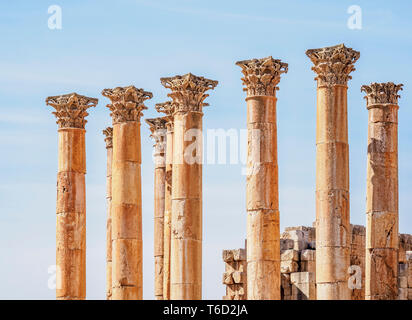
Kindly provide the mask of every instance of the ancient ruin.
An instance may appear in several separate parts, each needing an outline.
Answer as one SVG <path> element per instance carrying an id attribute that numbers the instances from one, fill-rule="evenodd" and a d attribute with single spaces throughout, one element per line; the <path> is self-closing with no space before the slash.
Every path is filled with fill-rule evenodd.
<path id="1" fill-rule="evenodd" d="M 280 299 L 280 267 L 279 232 L 278 175 L 277 153 L 276 94 L 281 74 L 287 72 L 289 65 L 269 56 L 268 58 L 240 61 L 235 63 L 242 68 L 244 89 L 247 93 L 247 121 L 248 139 L 246 200 L 247 204 L 247 263 L 248 285 L 247 296 L 249 300 L 267 300 Z"/>
<path id="2" fill-rule="evenodd" d="M 347 99 L 348 83 L 360 53 L 342 44 L 336 46 L 307 50 L 317 82 L 316 171 L 316 219 L 312 227 L 288 227 L 280 234 L 277 141 L 277 92 L 281 75 L 288 72 L 288 64 L 271 57 L 236 62 L 243 74 L 242 81 L 246 94 L 247 138 L 246 213 L 247 225 L 245 247 L 223 251 L 225 300 L 412 300 L 412 235 L 399 234 L 398 179 L 398 98 L 403 85 L 390 82 L 365 85 L 360 89 L 365 92 L 369 116 L 368 131 L 366 198 L 366 227 L 350 224 L 348 113 Z M 154 296 L 156 300 L 202 300 L 202 218 L 203 197 L 202 160 L 203 110 L 208 90 L 213 90 L 219 82 L 189 74 L 159 79 L 172 100 L 156 104 L 155 109 L 161 116 L 146 120 L 153 139 L 154 181 Z M 106 300 L 138 300 L 143 298 L 142 241 L 141 120 L 145 101 L 152 98 L 152 93 L 130 86 L 103 90 L 102 95 L 108 98 L 112 126 L 103 130 L 107 151 L 106 190 Z M 97 105 L 98 100 L 74 93 L 46 98 L 46 104 L 54 108 L 58 126 L 58 157 L 56 221 L 56 299 L 86 299 L 86 219 L 85 176 L 86 171 L 85 130 L 87 109 Z"/>
<path id="3" fill-rule="evenodd" d="M 397 85 L 390 83 L 374 83 L 362 86 L 361 90 L 366 92 L 367 108 L 369 112 L 367 181 L 367 196 L 366 261 L 366 285 L 365 299 L 370 300 L 391 300 L 396 299 L 398 292 L 398 232 L 399 228 L 398 209 L 398 106 L 398 91 L 402 89 L 403 84 Z"/>
<path id="4" fill-rule="evenodd" d="M 104 89 L 101 94 L 110 99 L 111 103 L 106 106 L 110 109 L 113 123 L 113 147 L 112 172 L 112 300 L 129 300 L 142 299 L 142 219 L 141 212 L 142 208 L 141 197 L 141 154 L 140 121 L 142 111 L 147 108 L 143 105 L 144 101 L 151 98 L 153 94 L 132 86 L 109 89 Z"/>
<path id="5" fill-rule="evenodd" d="M 105 136 L 105 140 L 107 152 L 106 186 L 107 212 L 106 235 L 106 299 L 111 301 L 112 295 L 112 205 L 111 207 L 112 199 L 112 170 L 113 148 L 112 138 L 113 138 L 113 127 L 108 127 L 102 132 Z"/>
<path id="6" fill-rule="evenodd" d="M 155 298 L 158 300 L 163 300 L 163 287 L 164 245 L 164 223 L 165 201 L 165 189 L 166 185 L 165 181 L 166 169 L 165 155 L 166 145 L 166 126 L 167 120 L 164 118 L 145 119 L 148 124 L 149 124 L 152 135 L 151 135 L 155 142 L 153 155 L 155 168 L 154 179 L 154 256 L 155 286 Z"/>
<path id="7" fill-rule="evenodd" d="M 98 100 L 73 93 L 64 95 L 48 97 L 45 104 L 52 106 L 56 111 L 52 113 L 57 117 L 58 131 L 58 161 L 56 219 L 56 298 L 65 300 L 76 299 L 85 299 L 86 295 L 86 202 L 85 185 L 86 163 L 85 140 L 85 125 L 87 121 L 85 117 L 89 114 L 86 109 L 97 106 Z"/>
<path id="8" fill-rule="evenodd" d="M 173 133 L 174 131 L 173 118 L 174 109 L 172 101 L 166 101 L 168 102 L 156 104 L 156 109 L 158 112 L 162 112 L 166 114 L 165 118 L 166 122 L 166 139 L 165 170 L 165 196 L 164 219 L 163 248 L 164 249 L 163 256 L 163 300 L 170 300 L 170 265 L 171 243 L 171 225 L 172 203 L 172 176 L 173 154 Z"/>
<path id="9" fill-rule="evenodd" d="M 313 227 L 300 226 L 296 227 L 287 227 L 281 235 L 280 241 L 281 263 L 281 300 L 318 300 L 315 279 L 317 271 L 316 258 L 316 223 Z M 350 225 L 350 263 L 352 267 L 348 272 L 348 278 L 347 287 L 351 294 L 349 300 L 365 300 L 365 260 L 366 238 L 366 228 L 358 225 Z M 245 249 L 223 250 L 223 260 L 225 264 L 225 271 L 223 275 L 223 283 L 226 287 L 226 295 L 222 299 L 233 300 L 248 300 L 242 293 L 247 289 L 244 284 L 248 275 L 243 272 L 242 259 Z M 399 273 L 397 278 L 398 290 L 395 300 L 412 300 L 412 235 L 404 234 L 399 234 L 399 258 L 397 266 Z"/>
<path id="10" fill-rule="evenodd" d="M 172 98 L 174 107 L 173 112 L 173 154 L 172 177 L 172 204 L 171 227 L 170 272 L 170 299 L 188 299 L 197 300 L 202 298 L 202 145 L 201 141 L 202 127 L 203 107 L 207 105 L 204 101 L 207 96 L 206 91 L 215 88 L 218 82 L 190 74 L 161 79 L 162 85 L 171 90 L 168 96 Z M 193 143 L 186 138 L 188 133 L 193 135 L 195 139 L 195 149 L 188 155 L 185 150 Z"/>
<path id="11" fill-rule="evenodd" d="M 318 299 L 324 300 L 349 299 L 350 292 L 347 286 L 347 270 L 350 265 L 350 239 L 349 164 L 347 93 L 347 82 L 351 78 L 350 73 L 355 70 L 354 63 L 359 59 L 360 53 L 343 45 L 309 50 L 306 53 L 313 63 L 312 70 L 316 72 L 317 88 L 316 176 L 316 227 L 317 249 L 316 254 L 317 271 L 316 278 Z"/>

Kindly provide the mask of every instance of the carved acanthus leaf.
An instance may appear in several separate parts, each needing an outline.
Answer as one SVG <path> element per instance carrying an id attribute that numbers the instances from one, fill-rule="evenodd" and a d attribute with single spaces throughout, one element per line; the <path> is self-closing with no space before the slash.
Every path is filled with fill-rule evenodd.
<path id="1" fill-rule="evenodd" d="M 236 62 L 236 65 L 240 66 L 244 75 L 242 81 L 245 86 L 244 91 L 246 91 L 248 96 L 275 96 L 280 80 L 281 73 L 287 73 L 288 69 L 288 64 L 282 62 L 278 59 L 274 59 L 270 56 L 265 58 L 240 61 Z"/>
<path id="2" fill-rule="evenodd" d="M 155 107 L 155 108 L 159 113 L 163 113 L 167 115 L 163 118 L 165 118 L 169 127 L 173 127 L 173 116 L 175 108 L 175 103 L 174 105 L 173 101 L 167 101 L 165 102 L 156 104 Z"/>
<path id="3" fill-rule="evenodd" d="M 403 84 L 399 84 L 397 85 L 392 82 L 385 83 L 372 83 L 369 85 L 364 85 L 361 87 L 361 91 L 365 92 L 367 96 L 363 97 L 367 100 L 367 105 L 382 104 L 397 104 L 400 97 L 401 96 L 397 94 L 399 90 L 403 90 Z"/>
<path id="4" fill-rule="evenodd" d="M 197 112 L 201 112 L 203 107 L 209 105 L 203 102 L 208 95 L 204 93 L 209 89 L 213 89 L 218 85 L 218 81 L 211 80 L 188 73 L 188 74 L 182 76 L 178 75 L 178 76 L 160 79 L 163 86 L 172 90 L 173 91 L 167 95 L 172 98 L 174 106 L 173 113 L 178 112 L 188 112 L 192 111 Z"/>
<path id="5" fill-rule="evenodd" d="M 144 104 L 145 100 L 152 98 L 152 93 L 137 88 L 133 86 L 128 86 L 126 87 L 117 87 L 113 89 L 105 89 L 102 91 L 102 95 L 110 99 L 112 103 L 107 105 L 111 112 L 111 116 L 114 124 L 115 123 L 130 121 L 140 121 L 140 117 L 143 115 L 142 111 L 148 108 Z"/>
<path id="6" fill-rule="evenodd" d="M 64 95 L 47 97 L 46 104 L 51 106 L 56 109 L 56 112 L 53 112 L 57 119 L 56 123 L 58 124 L 59 128 L 80 128 L 84 129 L 87 122 L 85 118 L 88 114 L 87 109 L 91 107 L 95 107 L 98 103 L 98 99 L 84 96 L 80 95 L 76 93 L 72 93 Z"/>
<path id="7" fill-rule="evenodd" d="M 106 148 L 112 148 L 113 146 L 112 142 L 113 138 L 113 129 L 112 127 L 108 127 L 102 131 L 105 136 Z"/>
<path id="8" fill-rule="evenodd" d="M 350 48 L 345 47 L 344 44 L 339 44 L 341 45 L 316 49 L 311 49 L 306 51 L 306 55 L 310 58 L 314 65 L 311 69 L 318 74 L 315 80 L 318 80 L 318 85 L 346 85 L 348 80 L 352 78 L 349 74 L 355 70 L 354 63 L 360 58 L 360 53 Z"/>

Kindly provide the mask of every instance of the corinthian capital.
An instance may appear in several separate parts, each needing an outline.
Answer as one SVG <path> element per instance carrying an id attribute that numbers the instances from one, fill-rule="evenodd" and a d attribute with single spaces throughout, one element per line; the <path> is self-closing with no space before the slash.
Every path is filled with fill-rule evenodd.
<path id="1" fill-rule="evenodd" d="M 201 112 L 203 107 L 209 105 L 203 102 L 208 95 L 204 93 L 209 89 L 213 89 L 218 85 L 218 81 L 211 80 L 188 73 L 188 74 L 182 76 L 178 75 L 178 76 L 160 79 L 162 84 L 165 88 L 169 88 L 172 92 L 167 95 L 172 98 L 174 105 L 173 113 L 178 112 L 187 112 L 192 111 Z"/>
<path id="2" fill-rule="evenodd" d="M 85 118 L 88 114 L 87 109 L 91 107 L 95 107 L 98 103 L 98 99 L 88 97 L 80 95 L 76 93 L 72 93 L 64 95 L 47 97 L 46 100 L 46 105 L 49 105 L 56 109 L 56 112 L 53 112 L 57 119 L 56 123 L 58 124 L 59 128 L 80 128 L 84 129 L 87 122 Z"/>
<path id="3" fill-rule="evenodd" d="M 113 133 L 113 129 L 112 127 L 108 127 L 102 131 L 105 136 L 106 147 L 107 149 L 112 148 L 113 144 L 112 143 Z"/>
<path id="4" fill-rule="evenodd" d="M 355 70 L 354 63 L 360 58 L 360 53 L 350 48 L 345 47 L 344 44 L 339 44 L 341 45 L 316 49 L 311 49 L 306 51 L 306 55 L 310 58 L 314 65 L 311 69 L 317 73 L 315 80 L 318 80 L 318 84 L 323 85 L 333 85 L 337 84 L 342 85 L 346 85 L 348 80 L 352 78 L 349 74 Z"/>
<path id="5" fill-rule="evenodd" d="M 117 87 L 113 89 L 105 89 L 102 91 L 102 95 L 110 99 L 112 103 L 107 105 L 111 112 L 113 123 L 117 123 L 129 121 L 139 121 L 141 116 L 143 115 L 142 111 L 148 108 L 143 104 L 145 100 L 152 98 L 152 93 L 144 91 L 143 89 L 138 89 L 133 86 L 128 86 L 126 87 Z"/>
<path id="6" fill-rule="evenodd" d="M 154 139 L 155 143 L 154 148 L 155 146 L 155 153 L 157 154 L 161 154 L 165 152 L 165 145 L 166 127 L 167 121 L 166 117 L 160 117 L 156 118 L 146 119 L 146 122 L 149 126 L 151 133 L 151 137 Z"/>
<path id="7" fill-rule="evenodd" d="M 384 104 L 398 104 L 398 98 L 400 98 L 400 94 L 399 96 L 397 91 L 402 90 L 403 84 L 399 84 L 397 85 L 392 82 L 385 83 L 372 83 L 369 85 L 364 85 L 361 87 L 361 91 L 365 92 L 367 96 L 363 97 L 367 100 L 367 106 L 375 105 Z"/>
<path id="8" fill-rule="evenodd" d="M 282 62 L 278 59 L 274 59 L 270 56 L 265 58 L 240 61 L 236 62 L 236 65 L 240 66 L 244 75 L 242 81 L 245 86 L 244 91 L 246 91 L 248 96 L 275 96 L 280 80 L 281 73 L 287 73 L 288 69 L 288 64 Z"/>

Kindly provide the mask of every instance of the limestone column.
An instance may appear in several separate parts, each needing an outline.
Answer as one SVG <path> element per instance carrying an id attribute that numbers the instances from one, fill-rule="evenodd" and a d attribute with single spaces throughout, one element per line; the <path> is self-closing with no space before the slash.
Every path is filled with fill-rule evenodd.
<path id="1" fill-rule="evenodd" d="M 176 106 L 174 112 L 174 123 L 172 193 L 171 247 L 171 263 L 170 300 L 199 300 L 202 296 L 202 121 L 204 100 L 208 95 L 204 92 L 217 86 L 218 82 L 189 74 L 182 76 L 177 76 L 169 78 L 162 78 L 160 83 L 173 91 L 169 95 Z"/>
<path id="2" fill-rule="evenodd" d="M 113 150 L 112 146 L 113 128 L 108 126 L 103 132 L 105 136 L 106 148 L 107 152 L 106 189 L 107 211 L 106 236 L 106 299 L 111 301 L 112 295 L 112 222 L 111 213 L 112 191 L 112 162 Z"/>
<path id="3" fill-rule="evenodd" d="M 56 225 L 56 298 L 62 300 L 85 299 L 86 295 L 86 210 L 85 187 L 86 162 L 85 143 L 85 118 L 88 114 L 86 110 L 97 105 L 98 100 L 73 93 L 59 96 L 48 97 L 45 102 L 57 110 L 53 114 L 57 117 L 58 131 L 58 157 Z"/>
<path id="4" fill-rule="evenodd" d="M 155 118 L 146 120 L 150 127 L 151 135 L 155 142 L 153 155 L 155 164 L 154 173 L 154 258 L 155 264 L 154 268 L 155 278 L 155 282 L 154 291 L 156 300 L 163 300 L 163 281 L 164 259 L 164 222 L 165 200 L 165 170 L 166 163 L 165 159 L 166 145 L 166 119 L 162 118 Z"/>
<path id="5" fill-rule="evenodd" d="M 396 300 L 398 296 L 398 248 L 399 244 L 398 197 L 398 100 L 398 91 L 402 89 L 402 84 L 397 85 L 391 82 L 387 83 L 373 83 L 361 87 L 362 91 L 366 92 L 367 108 L 369 112 L 368 144 L 367 181 L 367 206 L 366 210 L 367 220 L 366 228 L 365 283 L 365 300 Z"/>
<path id="6" fill-rule="evenodd" d="M 314 65 L 312 69 L 317 75 L 317 122 L 316 145 L 316 268 L 317 300 L 350 300 L 350 290 L 348 286 L 348 269 L 350 265 L 350 239 L 349 188 L 349 157 L 348 134 L 347 105 L 347 82 L 351 78 L 350 73 L 355 70 L 354 64 L 360 56 L 358 52 L 341 44 L 336 46 L 307 50 L 306 54 L 310 58 Z"/>
<path id="7" fill-rule="evenodd" d="M 240 61 L 235 63 L 242 68 L 244 89 L 247 93 L 247 122 L 248 140 L 246 193 L 247 225 L 247 300 L 281 300 L 280 245 L 278 187 L 278 172 L 277 153 L 276 94 L 281 74 L 288 72 L 288 64 L 284 63 L 277 59 L 267 58 Z"/>
<path id="8" fill-rule="evenodd" d="M 156 111 L 165 113 L 167 121 L 166 126 L 167 130 L 166 135 L 166 156 L 165 179 L 165 200 L 164 223 L 164 241 L 163 245 L 164 247 L 163 260 L 164 264 L 163 271 L 163 300 L 170 300 L 170 261 L 171 239 L 171 221 L 172 199 L 172 175 L 173 153 L 173 133 L 174 129 L 173 122 L 173 103 L 170 101 L 166 101 L 168 102 L 156 104 Z"/>
<path id="9" fill-rule="evenodd" d="M 151 98 L 152 94 L 132 86 L 109 89 L 104 89 L 101 94 L 112 101 L 107 107 L 111 110 L 111 115 L 113 123 L 112 196 L 112 300 L 142 300 L 142 218 L 141 187 L 141 152 L 140 119 L 145 108 L 143 101 Z"/>

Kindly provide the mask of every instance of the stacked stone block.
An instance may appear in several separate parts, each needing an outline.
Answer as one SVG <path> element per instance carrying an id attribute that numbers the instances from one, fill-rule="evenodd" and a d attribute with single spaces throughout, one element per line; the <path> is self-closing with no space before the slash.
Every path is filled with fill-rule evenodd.
<path id="1" fill-rule="evenodd" d="M 315 270 L 316 266 L 315 257 L 315 228 L 301 226 L 299 227 L 287 227 L 281 237 L 281 296 L 283 300 L 316 300 L 316 287 Z"/>
<path id="2" fill-rule="evenodd" d="M 404 251 L 405 257 L 404 262 L 399 262 L 398 277 L 398 300 L 412 300 L 412 251 Z"/>
<path id="3" fill-rule="evenodd" d="M 407 263 L 406 254 L 407 251 L 412 251 L 412 235 L 406 234 L 400 234 L 399 237 L 399 259 L 398 257 L 399 263 Z"/>
<path id="4" fill-rule="evenodd" d="M 223 274 L 223 284 L 226 285 L 226 294 L 223 298 L 223 300 L 246 300 L 247 296 L 247 272 L 246 249 L 236 249 L 234 250 L 223 250 L 223 259 L 225 263 L 225 271 Z"/>
<path id="5" fill-rule="evenodd" d="M 316 300 L 316 231 L 314 227 L 298 226 L 300 227 L 287 227 L 280 240 L 281 266 L 281 300 Z M 351 225 L 350 258 L 350 270 L 348 270 L 348 277 L 351 284 L 351 300 L 365 300 L 365 259 L 366 227 L 358 225 Z M 223 278 L 223 282 L 226 286 L 226 295 L 223 299 L 246 299 L 246 295 L 242 296 L 243 292 L 246 292 L 246 261 L 241 258 L 245 253 L 245 249 L 223 250 L 223 259 L 226 264 L 226 271 Z M 412 300 L 412 235 L 399 234 L 399 268 L 398 285 L 399 289 L 398 300 Z M 241 272 L 241 277 L 236 273 Z"/>

